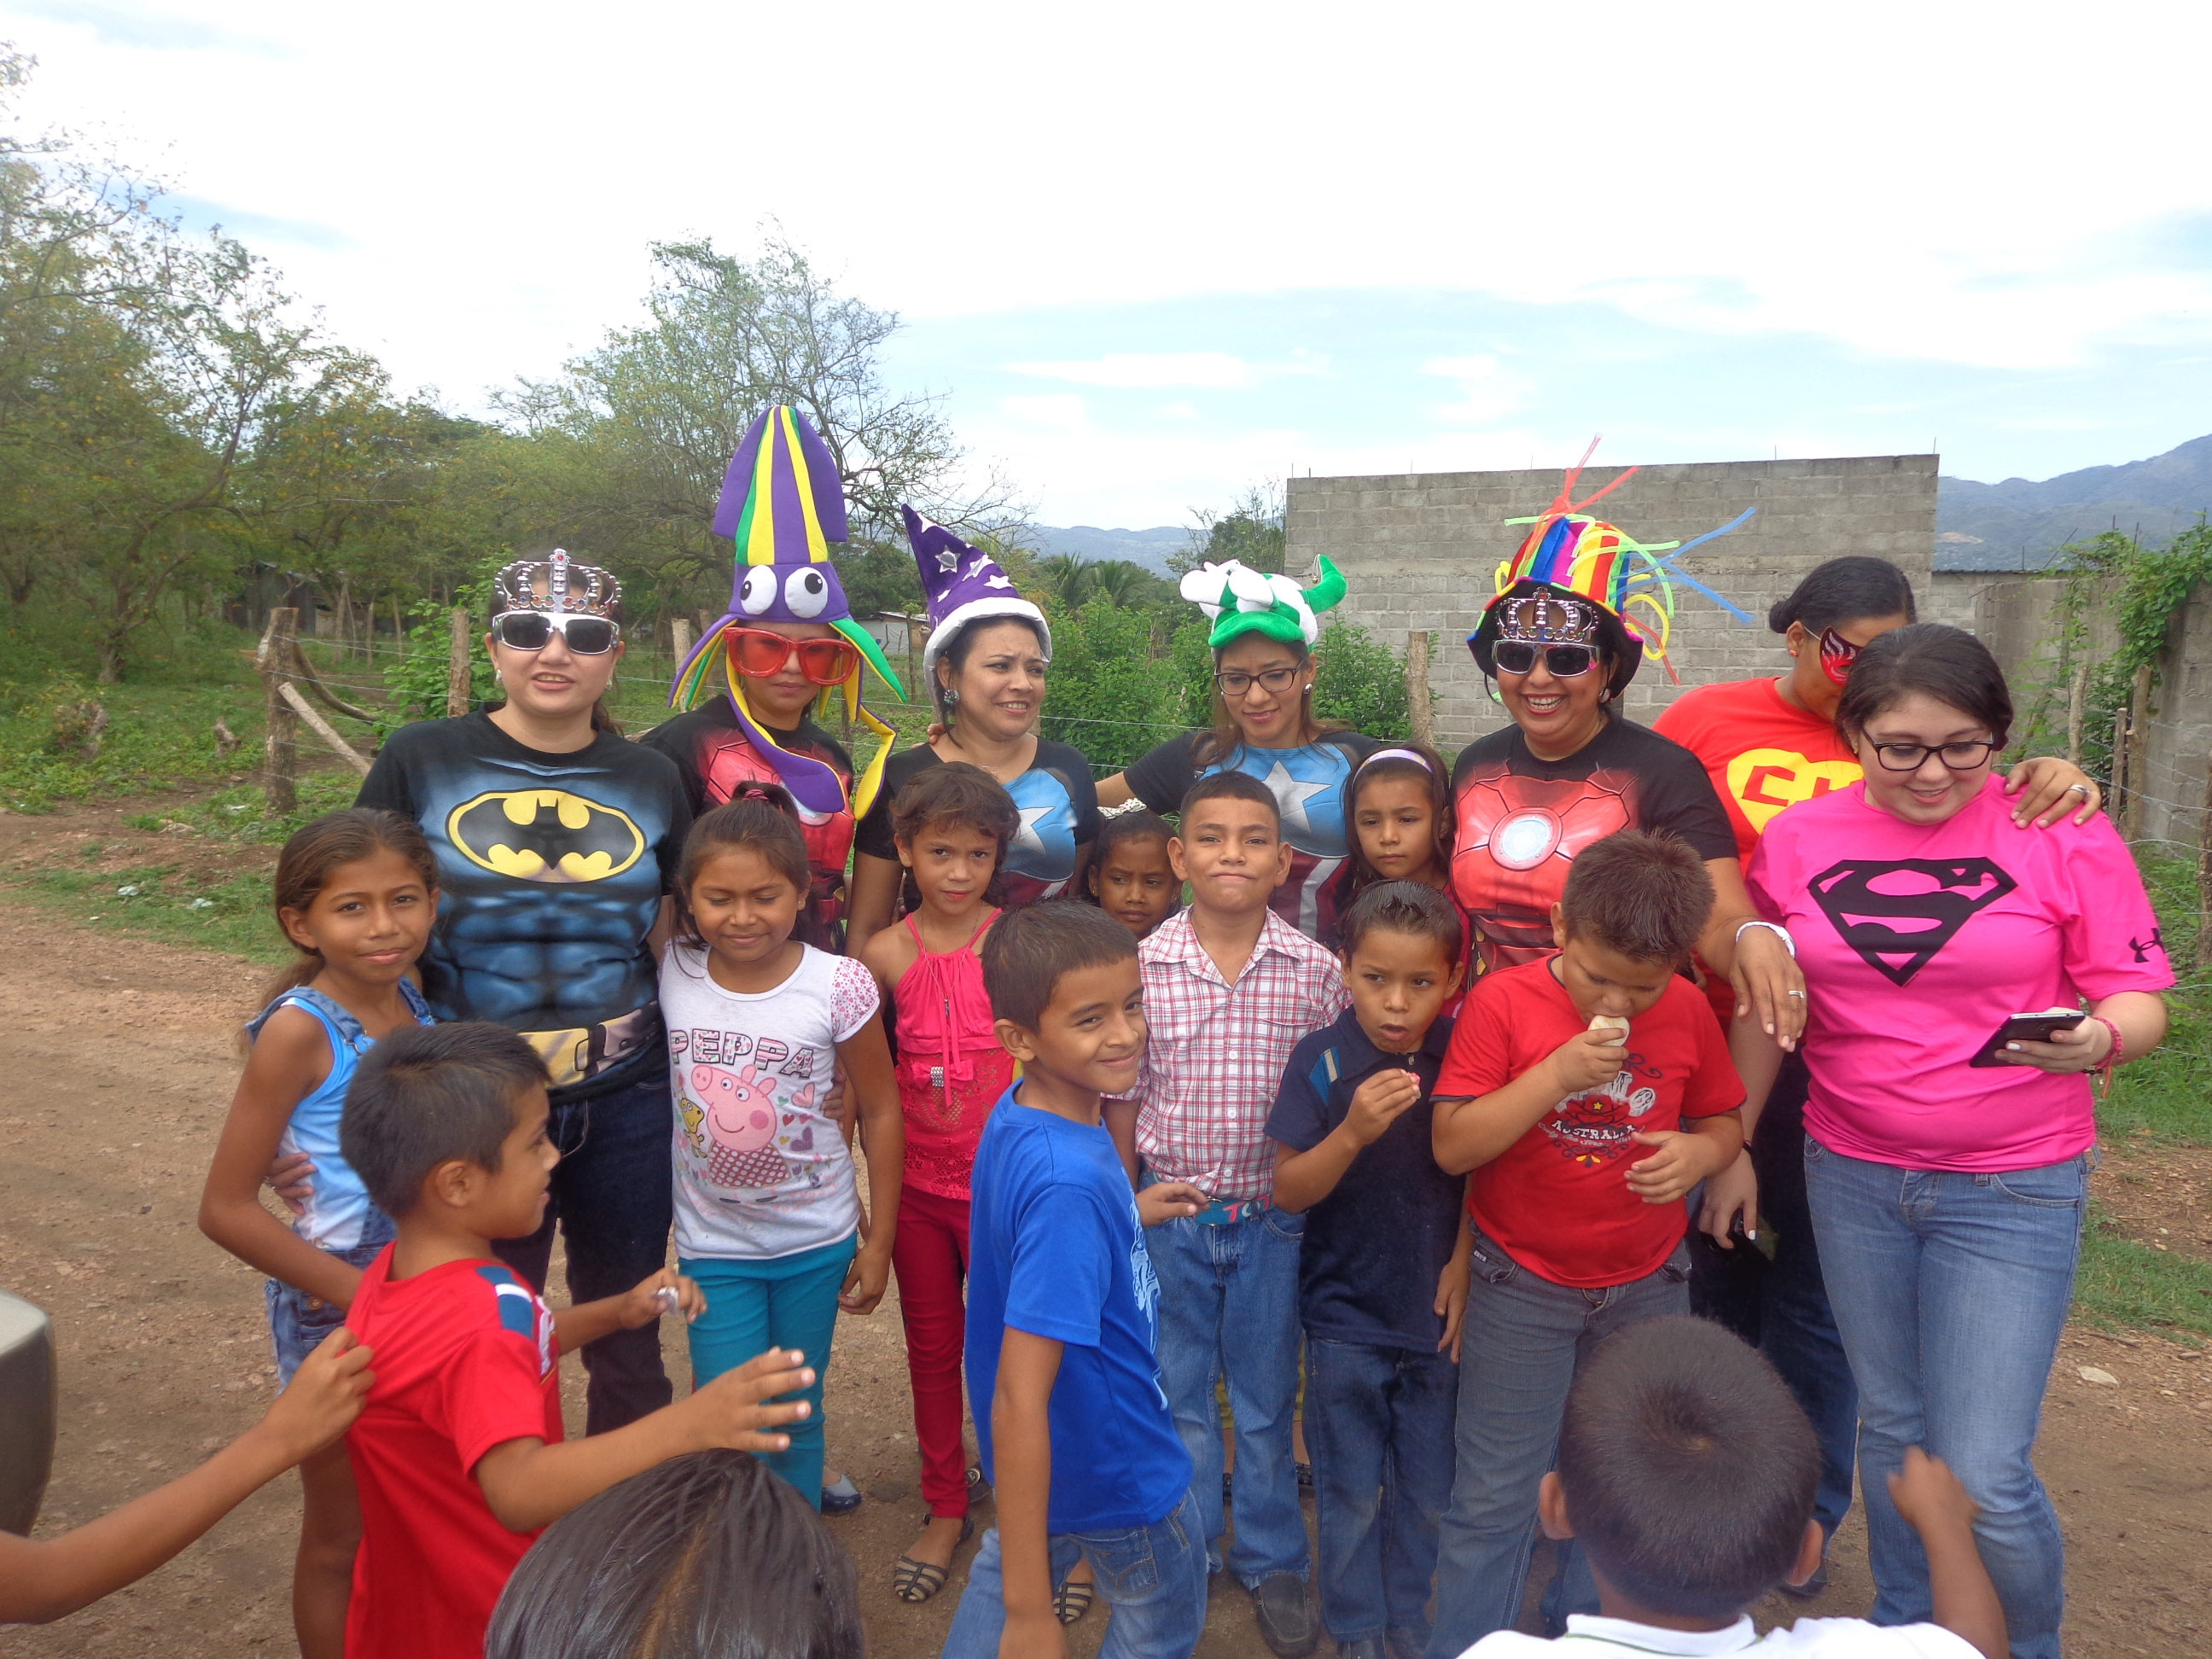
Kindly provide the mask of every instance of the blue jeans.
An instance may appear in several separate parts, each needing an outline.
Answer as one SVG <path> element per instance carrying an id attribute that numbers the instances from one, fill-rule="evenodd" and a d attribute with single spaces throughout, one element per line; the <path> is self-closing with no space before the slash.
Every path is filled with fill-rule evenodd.
<path id="1" fill-rule="evenodd" d="M 1741 1240 L 1728 1250 L 1692 1229 L 1692 1311 L 1721 1324 L 1759 1351 L 1773 1364 L 1810 1420 L 1820 1446 L 1823 1465 L 1814 1516 L 1832 1540 L 1850 1509 L 1857 1449 L 1858 1394 L 1825 1286 L 1819 1248 L 1806 1199 L 1802 1114 L 1809 1079 L 1801 1052 L 1786 1056 L 1759 1121 L 1753 1156 L 1762 1223 L 1772 1231 L 1777 1243 L 1772 1261 Z"/>
<path id="2" fill-rule="evenodd" d="M 1582 1363 L 1601 1339 L 1643 1320 L 1688 1312 L 1686 1244 L 1656 1272 L 1622 1285 L 1588 1288 L 1561 1285 L 1526 1270 L 1478 1229 L 1474 1235 L 1471 1286 L 1465 1322 L 1455 1443 L 1456 1463 L 1450 1501 L 1441 1530 L 1437 1593 L 1437 1615 L 1426 1659 L 1455 1659 L 1483 1636 L 1516 1626 L 1537 1523 L 1537 1497 L 1542 1477 L 1553 1465 L 1567 1392 Z M 1598 1611 L 1595 1585 L 1581 1553 L 1570 1545 L 1562 1549 L 1561 1575 L 1545 1598 L 1547 1622 L 1561 1625 L 1566 1613 Z"/>
<path id="3" fill-rule="evenodd" d="M 580 1304 L 627 1292 L 665 1265 L 672 1218 L 670 1089 L 664 1064 L 637 1082 L 596 1097 L 554 1103 L 548 1133 L 562 1158 L 552 1175 L 550 1199 L 540 1229 L 527 1238 L 498 1241 L 496 1255 L 543 1294 L 556 1223 L 563 1234 L 570 1302 Z M 671 1402 L 673 1394 L 661 1358 L 658 1323 L 606 1335 L 581 1350 L 587 1376 L 586 1434 L 597 1434 L 625 1425 Z"/>
<path id="4" fill-rule="evenodd" d="M 1917 1170 L 1841 1156 L 1807 1136 L 1804 1150 L 1808 1190 L 1835 1312 L 1861 1392 L 1861 1486 L 1868 1513 L 1870 1561 L 1878 1593 L 1871 1619 L 1884 1626 L 1925 1621 L 1933 1614 L 1928 1565 L 1919 1539 L 1890 1501 L 1887 1483 L 1915 1443 L 1948 1463 L 1981 1509 L 1974 1528 L 1979 1552 L 2002 1601 L 2014 1659 L 2058 1659 L 2063 1598 L 2063 1552 L 2059 1523 L 2030 1459 L 2046 1385 L 2070 1302 L 2093 1155 L 2034 1169 L 1990 1173 Z"/>
<path id="5" fill-rule="evenodd" d="M 265 1281 L 264 1292 L 280 1388 L 289 1386 L 301 1363 L 344 1321 L 346 1310 L 274 1279 Z M 325 1251 L 364 1271 L 397 1236 L 393 1223 L 382 1212 L 372 1207 L 363 1220 L 361 1242 L 350 1249 Z"/>
<path id="6" fill-rule="evenodd" d="M 1218 1570 L 1225 1520 L 1221 1493 L 1224 1450 L 1216 1386 L 1225 1371 L 1236 1444 L 1235 1534 L 1226 1564 L 1247 1589 L 1273 1576 L 1309 1574 L 1309 1549 L 1294 1468 L 1292 1433 L 1298 1382 L 1297 1271 L 1305 1217 L 1271 1208 L 1221 1225 L 1179 1218 L 1147 1229 L 1146 1245 L 1160 1285 L 1158 1357 L 1170 1411 L 1194 1464 L 1193 1488 L 1202 1519 L 1209 1565 Z"/>
<path id="7" fill-rule="evenodd" d="M 820 1509 L 825 1450 L 823 1394 L 839 1308 L 838 1295 L 858 1247 L 857 1234 L 833 1244 L 776 1258 L 680 1260 L 679 1270 L 699 1282 L 708 1308 L 689 1328 L 695 1389 L 773 1347 L 797 1349 L 815 1372 L 815 1382 L 802 1391 L 776 1397 L 778 1401 L 805 1401 L 811 1406 L 808 1416 L 782 1426 L 791 1443 L 782 1451 L 759 1454 L 760 1461 L 794 1486 L 815 1509 Z"/>
<path id="8" fill-rule="evenodd" d="M 1203 1632 L 1207 1608 L 1206 1547 L 1199 1534 L 1200 1518 L 1194 1494 L 1186 1491 L 1176 1508 L 1158 1523 L 1125 1530 L 1054 1535 L 1048 1540 L 1051 1576 L 1055 1586 L 1063 1582 L 1079 1558 L 1091 1561 L 1098 1592 L 1112 1612 L 1098 1659 L 1188 1659 Z M 1006 1617 L 1000 1532 L 995 1527 L 985 1531 L 942 1651 L 943 1659 L 998 1659 Z"/>
<path id="9" fill-rule="evenodd" d="M 1460 1369 L 1448 1354 L 1343 1342 L 1308 1334 L 1305 1423 L 1315 1474 L 1322 1609 L 1328 1633 L 1338 1642 L 1385 1638 L 1409 1652 L 1425 1647 L 1430 1630 L 1426 1609 L 1437 1560 L 1439 1526 L 1452 1491 L 1453 1460 L 1444 1449 L 1452 1443 Z"/>

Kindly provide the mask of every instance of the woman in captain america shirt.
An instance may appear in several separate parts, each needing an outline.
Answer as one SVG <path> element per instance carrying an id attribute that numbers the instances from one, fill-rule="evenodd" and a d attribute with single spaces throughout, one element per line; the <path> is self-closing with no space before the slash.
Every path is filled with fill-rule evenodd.
<path id="1" fill-rule="evenodd" d="M 1318 625 L 1315 613 L 1334 605 L 1346 591 L 1341 574 L 1323 556 L 1321 580 L 1304 591 L 1282 575 L 1250 571 L 1235 561 L 1189 573 L 1182 581 L 1183 597 L 1199 604 L 1212 623 L 1209 640 L 1215 662 L 1212 730 L 1170 738 L 1097 787 L 1100 803 L 1110 808 L 1136 799 L 1158 814 L 1178 811 L 1184 793 L 1199 776 L 1231 769 L 1247 773 L 1265 784 L 1278 800 L 1283 838 L 1292 852 L 1290 876 L 1275 891 L 1270 905 L 1285 922 L 1319 939 L 1331 939 L 1340 872 L 1351 850 L 1346 792 L 1358 763 L 1381 744 L 1365 734 L 1318 719 L 1312 708 Z"/>

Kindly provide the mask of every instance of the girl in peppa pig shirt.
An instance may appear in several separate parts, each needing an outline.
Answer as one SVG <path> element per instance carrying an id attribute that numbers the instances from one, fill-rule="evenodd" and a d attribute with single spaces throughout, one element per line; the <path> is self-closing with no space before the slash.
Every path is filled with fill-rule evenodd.
<path id="1" fill-rule="evenodd" d="M 904 1128 L 874 980 L 861 964 L 791 939 L 811 885 L 806 845 L 791 799 L 775 785 L 744 783 L 732 800 L 698 819 L 686 842 L 676 888 L 679 927 L 662 961 L 660 981 L 672 1077 L 675 1237 L 683 1271 L 702 1285 L 709 1305 L 690 1328 L 696 1386 L 773 1346 L 801 1351 L 814 1372 L 808 1415 L 788 1425 L 789 1448 L 763 1459 L 818 1508 L 824 1455 L 820 1400 L 837 1312 L 872 1313 L 886 1289 L 902 1185 Z M 841 1059 L 856 1101 L 868 1160 L 869 1212 L 862 1213 L 854 1164 L 830 1097 Z"/>

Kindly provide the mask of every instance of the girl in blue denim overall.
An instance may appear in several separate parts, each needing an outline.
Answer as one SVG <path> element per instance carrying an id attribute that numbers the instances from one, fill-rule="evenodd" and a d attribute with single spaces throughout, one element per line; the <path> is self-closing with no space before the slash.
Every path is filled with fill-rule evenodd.
<path id="1" fill-rule="evenodd" d="M 437 900 L 434 858 L 417 825 L 391 812 L 355 809 L 332 813 L 301 829 L 282 849 L 272 886 L 276 921 L 300 957 L 272 983 L 268 1005 L 244 1030 L 247 1059 L 204 1190 L 199 1222 L 208 1237 L 269 1276 L 266 1300 L 281 1388 L 307 1353 L 339 1326 L 364 1269 L 394 1238 L 394 1230 L 338 1150 L 343 1097 L 362 1054 L 391 1030 L 433 1019 L 409 974 L 428 939 Z M 302 1463 L 303 1525 L 294 1577 L 294 1621 L 303 1659 L 342 1659 L 354 1560 L 362 1524 L 343 1440 Z M 259 1189 L 273 1158 L 301 1158 L 313 1173 L 289 1227 L 260 1202 Z"/>

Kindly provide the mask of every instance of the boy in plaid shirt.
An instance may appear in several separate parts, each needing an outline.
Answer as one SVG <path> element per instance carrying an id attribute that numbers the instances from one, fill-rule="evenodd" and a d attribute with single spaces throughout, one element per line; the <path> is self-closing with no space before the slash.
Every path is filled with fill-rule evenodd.
<path id="1" fill-rule="evenodd" d="M 1290 870 L 1275 796 L 1255 777 L 1229 770 L 1200 779 L 1185 795 L 1170 862 L 1192 891 L 1190 908 L 1164 922 L 1139 945 L 1150 1035 L 1136 1091 L 1109 1120 L 1142 1165 L 1141 1182 L 1188 1181 L 1212 1200 L 1205 1212 L 1147 1228 L 1147 1246 L 1162 1287 L 1158 1356 L 1175 1422 L 1196 1468 L 1193 1486 L 1207 1535 L 1210 1569 L 1222 1565 L 1224 1444 L 1215 1391 L 1224 1368 L 1235 1422 L 1237 1535 L 1226 1563 L 1253 1597 L 1261 1635 L 1273 1652 L 1291 1659 L 1313 1651 L 1317 1635 L 1305 1588 L 1310 1565 L 1291 1452 L 1298 1356 L 1297 1269 L 1304 1218 L 1272 1205 L 1273 1152 L 1265 1128 L 1290 1052 L 1304 1036 L 1332 1022 L 1349 1001 L 1334 956 L 1270 912 L 1268 900 Z"/>

